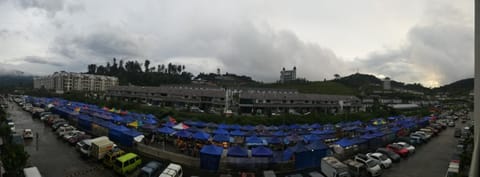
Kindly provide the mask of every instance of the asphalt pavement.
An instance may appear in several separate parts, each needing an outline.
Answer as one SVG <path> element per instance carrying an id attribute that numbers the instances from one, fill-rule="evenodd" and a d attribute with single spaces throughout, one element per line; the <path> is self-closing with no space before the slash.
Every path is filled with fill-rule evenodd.
<path id="1" fill-rule="evenodd" d="M 36 136 L 31 140 L 25 140 L 25 149 L 30 155 L 29 164 L 38 167 L 42 175 L 48 177 L 112 177 L 116 176 L 112 169 L 105 168 L 101 163 L 86 159 L 83 159 L 74 147 L 60 139 L 55 135 L 51 128 L 45 125 L 44 123 L 37 119 L 32 119 L 31 115 L 23 110 L 14 103 L 10 103 L 8 110 L 9 117 L 13 119 L 16 128 L 16 132 L 21 133 L 25 129 L 32 129 L 34 135 L 38 134 L 38 145 Z"/>
<path id="2" fill-rule="evenodd" d="M 444 131 L 440 132 L 438 136 L 434 137 L 427 143 L 423 145 L 416 147 L 416 152 L 411 156 L 405 159 L 402 159 L 399 163 L 393 164 L 393 167 L 384 171 L 382 175 L 384 177 L 440 177 L 445 176 L 448 166 L 456 147 L 458 141 L 454 136 L 454 127 L 447 127 Z M 457 127 L 461 127 L 463 125 L 457 120 Z"/>

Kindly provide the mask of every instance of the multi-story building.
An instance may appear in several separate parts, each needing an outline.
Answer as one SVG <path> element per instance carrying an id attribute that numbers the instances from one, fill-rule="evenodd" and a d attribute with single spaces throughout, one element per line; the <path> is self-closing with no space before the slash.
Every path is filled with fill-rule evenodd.
<path id="1" fill-rule="evenodd" d="M 34 89 L 39 89 L 43 88 L 45 89 L 54 91 L 58 93 L 62 93 L 72 91 L 105 91 L 109 88 L 113 86 L 118 86 L 118 79 L 117 77 L 98 75 L 77 73 L 67 72 L 61 71 L 63 72 L 56 72 L 52 75 L 39 77 L 34 78 Z"/>
<path id="2" fill-rule="evenodd" d="M 354 96 L 346 96 L 300 93 L 296 90 L 286 89 L 245 88 L 224 88 L 212 86 L 196 85 L 166 85 L 157 87 L 125 86 L 118 86 L 109 88 L 106 94 L 108 98 L 142 103 L 160 106 L 165 106 L 179 108 L 197 107 L 207 111 L 212 110 L 219 112 L 225 111 L 227 109 L 239 114 L 257 114 L 286 113 L 293 112 L 297 113 L 318 112 L 326 113 L 355 112 L 359 111 L 361 107 L 360 99 Z"/>
<path id="3" fill-rule="evenodd" d="M 296 80 L 296 67 L 293 67 L 293 70 L 285 70 L 285 69 L 284 67 L 280 73 L 281 74 L 280 77 L 280 83 L 284 83 L 289 81 Z"/>

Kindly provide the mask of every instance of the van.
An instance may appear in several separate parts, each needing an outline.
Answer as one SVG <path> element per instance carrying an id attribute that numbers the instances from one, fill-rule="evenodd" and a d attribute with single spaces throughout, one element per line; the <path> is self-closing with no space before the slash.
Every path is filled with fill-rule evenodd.
<path id="1" fill-rule="evenodd" d="M 117 158 L 116 159 L 113 165 L 113 168 L 115 172 L 119 174 L 124 175 L 127 173 L 132 172 L 138 167 L 141 165 L 142 161 L 138 155 L 133 153 L 128 153 L 124 155 Z"/>
<path id="2" fill-rule="evenodd" d="M 30 168 L 25 168 L 23 169 L 24 175 L 26 177 L 42 177 L 42 176 L 39 171 L 37 167 L 28 167 Z"/>
<path id="3" fill-rule="evenodd" d="M 110 150 L 114 147 L 114 143 L 107 138 L 108 139 L 92 140 L 90 150 L 90 156 L 94 157 L 95 159 L 99 160 L 103 159 L 104 155 Z"/>
<path id="4" fill-rule="evenodd" d="M 177 164 L 171 163 L 164 169 L 164 170 L 160 176 L 158 177 L 183 177 L 183 171 L 181 166 Z"/>

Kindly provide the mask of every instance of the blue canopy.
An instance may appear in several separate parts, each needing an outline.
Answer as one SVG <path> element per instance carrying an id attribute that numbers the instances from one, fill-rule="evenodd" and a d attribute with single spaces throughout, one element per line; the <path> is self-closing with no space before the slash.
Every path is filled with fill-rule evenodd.
<path id="1" fill-rule="evenodd" d="M 208 140 L 210 138 L 210 134 L 206 133 L 202 131 L 200 131 L 196 132 L 194 135 L 193 133 L 193 138 L 199 140 Z"/>
<path id="2" fill-rule="evenodd" d="M 161 127 L 163 128 L 159 128 L 156 130 L 160 133 L 166 134 L 170 134 L 176 131 L 168 127 Z"/>
<path id="3" fill-rule="evenodd" d="M 351 146 L 355 144 L 355 142 L 350 139 L 346 138 L 343 138 L 333 143 L 340 145 L 342 147 L 346 147 Z"/>
<path id="4" fill-rule="evenodd" d="M 350 126 L 352 127 L 347 127 L 341 129 L 344 131 L 352 131 L 358 129 L 358 127 L 354 126 Z"/>
<path id="5" fill-rule="evenodd" d="M 230 135 L 235 136 L 244 136 L 245 134 L 245 132 L 241 131 L 237 129 L 238 130 L 235 130 L 231 132 L 230 131 Z"/>
<path id="6" fill-rule="evenodd" d="M 229 129 L 230 127 L 230 125 L 224 124 L 219 124 L 218 127 L 218 129 Z"/>
<path id="7" fill-rule="evenodd" d="M 374 131 L 378 130 L 378 128 L 370 126 L 369 126 L 365 128 L 365 130 L 370 131 Z"/>
<path id="8" fill-rule="evenodd" d="M 213 141 L 218 142 L 230 142 L 230 137 L 227 135 L 222 134 L 218 134 L 213 137 Z"/>
<path id="9" fill-rule="evenodd" d="M 324 131 L 320 130 L 315 130 L 311 132 L 311 134 L 322 135 L 332 134 L 336 132 L 333 130 L 327 129 L 329 130 L 322 130 Z"/>
<path id="10" fill-rule="evenodd" d="M 218 135 L 219 134 L 224 135 L 228 135 L 229 133 L 227 130 L 223 129 L 219 129 L 221 128 L 217 129 L 213 132 L 213 134 L 217 134 Z"/>
<path id="11" fill-rule="evenodd" d="M 201 129 L 194 126 L 192 126 L 190 127 L 186 130 L 195 133 L 193 132 L 203 131 Z"/>
<path id="12" fill-rule="evenodd" d="M 212 122 L 210 122 L 206 124 L 207 127 L 214 128 L 218 127 L 218 125 Z"/>
<path id="13" fill-rule="evenodd" d="M 361 136 L 360 137 L 360 138 L 368 140 L 376 138 L 377 137 L 373 134 L 367 133 L 369 134 L 365 134 Z"/>
<path id="14" fill-rule="evenodd" d="M 246 138 L 246 143 L 253 144 L 263 144 L 263 140 L 260 138 L 256 136 L 251 136 Z"/>
<path id="15" fill-rule="evenodd" d="M 313 124 L 310 126 L 310 128 L 315 129 L 321 128 L 321 125 L 317 123 Z"/>
<path id="16" fill-rule="evenodd" d="M 278 137 L 271 137 L 273 138 L 268 138 L 267 141 L 269 144 L 281 144 L 282 143 L 282 139 L 281 139 Z"/>
<path id="17" fill-rule="evenodd" d="M 277 131 L 272 134 L 273 136 L 282 137 L 286 135 L 285 132 L 284 132 L 280 130 L 281 131 Z"/>
<path id="18" fill-rule="evenodd" d="M 205 122 L 200 121 L 196 122 L 196 125 L 194 126 L 201 128 L 203 128 L 207 126 L 207 124 Z"/>
<path id="19" fill-rule="evenodd" d="M 303 141 L 303 137 L 301 136 L 299 136 L 295 134 L 293 135 L 288 136 L 285 138 L 289 141 L 295 142 L 302 141 Z"/>
<path id="20" fill-rule="evenodd" d="M 248 153 L 247 149 L 243 148 L 239 146 L 233 146 L 228 149 L 227 156 L 234 157 L 248 157 Z"/>
<path id="21" fill-rule="evenodd" d="M 279 128 L 276 126 L 271 125 L 273 126 L 269 126 L 268 125 L 267 130 L 274 131 L 278 130 Z"/>
<path id="22" fill-rule="evenodd" d="M 313 142 L 307 145 L 310 149 L 315 150 L 321 150 L 328 149 L 328 146 L 323 143 L 324 142 L 318 141 L 314 141 L 316 142 Z"/>
<path id="23" fill-rule="evenodd" d="M 255 130 L 255 127 L 250 125 L 246 125 L 240 128 L 243 130 L 250 131 Z"/>
<path id="24" fill-rule="evenodd" d="M 287 127 L 290 129 L 298 129 L 301 127 L 297 124 L 293 124 Z"/>
<path id="25" fill-rule="evenodd" d="M 220 156 L 223 152 L 223 148 L 215 145 L 206 145 L 204 146 L 203 146 L 200 152 L 200 153 L 216 156 Z"/>
<path id="26" fill-rule="evenodd" d="M 308 142 L 317 141 L 321 140 L 321 137 L 318 136 L 314 134 L 309 134 L 311 135 L 306 135 L 304 136 L 304 140 Z"/>
<path id="27" fill-rule="evenodd" d="M 252 156 L 255 157 L 272 157 L 273 155 L 273 153 L 271 149 L 263 146 L 259 146 L 252 149 Z"/>
<path id="28" fill-rule="evenodd" d="M 185 138 L 190 138 L 192 135 L 193 134 L 185 130 L 180 130 L 182 131 L 178 131 L 174 134 L 177 136 Z"/>
<path id="29" fill-rule="evenodd" d="M 241 128 L 241 126 L 237 124 L 233 124 L 235 125 L 231 125 L 230 128 L 234 130 L 237 130 Z"/>
<path id="30" fill-rule="evenodd" d="M 169 122 L 164 123 L 163 126 L 168 127 L 172 127 L 176 125 L 172 122 L 168 121 Z"/>

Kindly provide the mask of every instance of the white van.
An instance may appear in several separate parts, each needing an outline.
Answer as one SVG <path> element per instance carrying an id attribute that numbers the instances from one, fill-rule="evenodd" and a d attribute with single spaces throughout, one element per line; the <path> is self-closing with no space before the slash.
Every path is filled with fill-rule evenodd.
<path id="1" fill-rule="evenodd" d="M 183 175 L 183 171 L 181 166 L 177 164 L 171 163 L 164 169 L 164 170 L 160 176 L 158 177 L 182 177 Z"/>
<path id="2" fill-rule="evenodd" d="M 42 177 L 42 176 L 39 171 L 37 167 L 28 167 L 30 168 L 25 168 L 23 169 L 24 175 L 26 177 Z"/>

